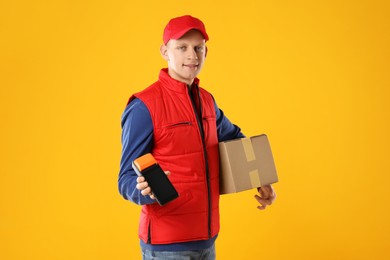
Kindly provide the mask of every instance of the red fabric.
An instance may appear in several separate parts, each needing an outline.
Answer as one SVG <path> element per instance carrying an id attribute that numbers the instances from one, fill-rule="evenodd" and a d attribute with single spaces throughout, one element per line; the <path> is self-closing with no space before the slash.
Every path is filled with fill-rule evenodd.
<path id="1" fill-rule="evenodd" d="M 163 40 L 164 44 L 168 44 L 166 43 L 171 39 L 178 39 L 180 38 L 186 33 L 192 29 L 195 29 L 201 32 L 205 39 L 205 41 L 209 40 L 209 38 L 204 25 L 202 21 L 197 18 L 193 17 L 189 15 L 186 15 L 182 16 L 171 19 L 167 25 L 164 30 L 163 36 Z"/>
<path id="2" fill-rule="evenodd" d="M 159 80 L 148 88 L 130 98 L 131 101 L 135 96 L 142 100 L 149 110 L 154 128 L 154 144 L 152 153 L 162 168 L 171 172 L 169 178 L 179 193 L 179 198 L 161 207 L 157 203 L 143 206 L 139 229 L 139 235 L 142 240 L 154 244 L 164 244 L 208 239 L 216 235 L 219 231 L 219 162 L 218 141 L 216 127 L 216 118 L 213 97 L 206 91 L 199 87 L 202 109 L 202 118 L 205 140 L 206 153 L 209 172 L 209 181 L 207 181 L 205 155 L 200 132 L 195 114 L 187 88 L 186 84 L 176 81 L 169 76 L 166 69 L 162 69 Z M 211 214 L 210 231 L 209 230 L 209 214 Z M 208 184 L 212 195 L 208 196 Z M 209 208 L 211 202 L 211 213 Z M 200 82 L 196 79 L 196 83 Z"/>

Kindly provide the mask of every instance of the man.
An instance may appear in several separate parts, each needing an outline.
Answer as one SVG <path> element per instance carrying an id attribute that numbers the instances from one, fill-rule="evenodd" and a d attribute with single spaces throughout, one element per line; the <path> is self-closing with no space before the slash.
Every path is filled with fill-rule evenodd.
<path id="1" fill-rule="evenodd" d="M 161 69 L 158 81 L 142 91 L 131 96 L 122 118 L 122 154 L 119 181 L 119 190 L 123 197 L 142 206 L 139 233 L 143 259 L 190 259 L 215 259 L 215 243 L 219 230 L 219 159 L 218 142 L 244 137 L 239 127 L 231 123 L 217 106 L 211 94 L 199 87 L 199 80 L 197 76 L 203 67 L 207 52 L 206 42 L 209 38 L 203 23 L 198 19 L 188 15 L 171 19 L 164 30 L 163 43 L 160 49 L 162 57 L 167 61 L 168 69 Z M 167 171 L 168 177 L 179 193 L 179 197 L 163 206 L 156 203 L 152 191 L 143 177 L 137 177 L 131 166 L 133 160 L 149 152 L 153 155 L 163 169 Z M 271 185 L 258 188 L 260 195 L 254 196 L 260 204 L 259 209 L 263 209 L 274 201 L 275 194 Z"/>

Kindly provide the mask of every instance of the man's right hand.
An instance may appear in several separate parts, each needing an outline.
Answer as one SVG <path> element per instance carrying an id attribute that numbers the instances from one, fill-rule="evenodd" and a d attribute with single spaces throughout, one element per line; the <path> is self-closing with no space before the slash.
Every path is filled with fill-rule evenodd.
<path id="1" fill-rule="evenodd" d="M 141 177 L 137 177 L 137 183 L 136 188 L 142 192 L 140 193 L 144 196 L 145 196 L 149 195 L 151 199 L 156 199 L 150 187 L 149 187 L 147 182 L 143 176 L 139 176 Z M 171 173 L 168 171 L 164 171 L 167 176 Z"/>

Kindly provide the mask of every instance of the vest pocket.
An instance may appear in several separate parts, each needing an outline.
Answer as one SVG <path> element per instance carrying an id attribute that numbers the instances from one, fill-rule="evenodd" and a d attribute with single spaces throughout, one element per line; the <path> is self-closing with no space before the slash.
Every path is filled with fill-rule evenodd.
<path id="1" fill-rule="evenodd" d="M 198 146 L 187 145 L 189 137 L 196 137 L 197 135 L 196 129 L 193 122 L 189 121 L 185 121 L 182 119 L 181 121 L 177 121 L 170 123 L 164 125 L 160 128 L 155 129 L 155 148 L 161 147 L 164 151 L 165 154 L 174 155 L 182 155 L 187 154 L 194 151 L 194 149 L 198 149 Z"/>
<path id="2" fill-rule="evenodd" d="M 166 129 L 172 128 L 184 126 L 188 126 L 192 125 L 192 123 L 188 121 L 184 121 L 186 122 L 179 122 L 172 124 L 170 124 L 163 127 L 166 128 L 168 128 Z"/>

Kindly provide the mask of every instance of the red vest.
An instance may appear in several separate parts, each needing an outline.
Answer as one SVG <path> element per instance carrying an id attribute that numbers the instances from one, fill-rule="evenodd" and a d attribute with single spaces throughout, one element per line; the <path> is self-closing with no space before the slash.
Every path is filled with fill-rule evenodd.
<path id="1" fill-rule="evenodd" d="M 179 193 L 178 198 L 163 206 L 156 203 L 143 206 L 140 219 L 139 236 L 145 243 L 164 244 L 208 239 L 216 235 L 219 231 L 219 157 L 215 110 L 213 98 L 208 92 L 203 89 L 199 88 L 201 119 L 204 132 L 200 131 L 199 124 L 186 84 L 172 79 L 167 72 L 167 68 L 160 71 L 159 80 L 143 91 L 131 97 L 130 101 L 136 97 L 143 101 L 150 113 L 154 129 L 154 141 L 152 153 L 162 168 L 171 172 L 169 178 Z M 196 86 L 200 80 L 195 79 Z"/>

